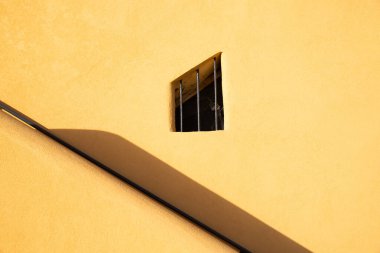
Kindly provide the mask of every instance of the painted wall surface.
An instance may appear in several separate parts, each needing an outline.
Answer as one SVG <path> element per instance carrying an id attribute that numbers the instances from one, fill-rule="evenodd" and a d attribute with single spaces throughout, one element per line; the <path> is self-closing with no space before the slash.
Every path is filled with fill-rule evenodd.
<path id="1" fill-rule="evenodd" d="M 362 1 L 301 1 L 253 0 L 246 1 L 38 1 L 31 3 L 4 1 L 0 3 L 0 99 L 50 128 L 98 130 L 116 134 L 135 144 L 246 211 L 313 252 L 380 252 L 380 2 L 375 0 Z M 225 130 L 217 132 L 187 133 L 171 133 L 172 115 L 170 82 L 218 51 L 222 52 L 223 89 L 225 110 Z"/>
<path id="2" fill-rule="evenodd" d="M 118 180 L 40 133 L 31 129 L 0 111 L 0 215 L 0 253 L 58 252 L 204 252 L 238 252 L 219 240 Z"/>

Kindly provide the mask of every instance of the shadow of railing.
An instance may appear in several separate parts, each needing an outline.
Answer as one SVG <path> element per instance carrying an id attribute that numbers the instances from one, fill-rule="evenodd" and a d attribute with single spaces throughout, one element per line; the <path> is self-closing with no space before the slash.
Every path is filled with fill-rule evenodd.
<path id="1" fill-rule="evenodd" d="M 125 178 L 146 190 L 154 198 L 202 227 L 208 231 L 243 251 L 263 253 L 276 253 L 280 252 L 303 253 L 312 252 L 305 248 L 246 212 L 173 168 L 130 142 L 117 135 L 106 132 L 94 130 L 50 129 L 49 131 L 60 138 L 114 171 Z"/>

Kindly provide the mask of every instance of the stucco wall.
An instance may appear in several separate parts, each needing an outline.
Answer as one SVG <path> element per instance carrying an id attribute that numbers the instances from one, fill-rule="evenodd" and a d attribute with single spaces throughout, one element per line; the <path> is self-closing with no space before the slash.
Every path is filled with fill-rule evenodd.
<path id="1" fill-rule="evenodd" d="M 0 27 L 1 53 L 0 98 L 50 128 L 99 130 L 116 134 L 130 141 L 314 252 L 378 252 L 380 248 L 379 232 L 380 228 L 380 135 L 380 1 L 289 1 L 253 0 L 249 1 L 73 1 L 1 2 L 0 7 L 1 23 Z M 223 52 L 222 61 L 225 114 L 225 130 L 220 132 L 180 133 L 171 132 L 171 96 L 170 82 L 196 65 L 219 51 Z"/>

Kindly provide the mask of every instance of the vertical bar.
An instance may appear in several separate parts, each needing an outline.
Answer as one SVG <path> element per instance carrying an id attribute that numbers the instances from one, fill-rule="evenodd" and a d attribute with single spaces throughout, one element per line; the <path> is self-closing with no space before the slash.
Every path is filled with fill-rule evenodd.
<path id="1" fill-rule="evenodd" d="M 216 66 L 216 59 L 215 57 L 213 63 L 214 67 L 214 109 L 215 125 L 215 130 L 218 130 L 218 113 L 217 108 L 217 83 Z"/>
<path id="2" fill-rule="evenodd" d="M 179 89 L 180 97 L 180 132 L 183 132 L 183 93 L 182 95 L 183 88 L 183 84 L 181 79 L 180 82 L 180 91 Z"/>
<path id="3" fill-rule="evenodd" d="M 200 92 L 199 87 L 200 83 L 199 72 L 199 68 L 196 72 L 197 86 L 196 85 L 197 97 L 197 115 L 198 131 L 202 130 L 201 129 L 200 124 Z"/>

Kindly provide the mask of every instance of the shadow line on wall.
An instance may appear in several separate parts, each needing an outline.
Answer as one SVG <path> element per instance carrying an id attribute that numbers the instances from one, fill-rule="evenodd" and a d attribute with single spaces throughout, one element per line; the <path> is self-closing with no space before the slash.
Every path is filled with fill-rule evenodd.
<path id="1" fill-rule="evenodd" d="M 229 243 L 243 252 L 274 253 L 282 252 L 303 253 L 312 252 L 269 226 L 220 196 L 186 176 L 167 164 L 132 143 L 117 135 L 103 131 L 93 130 L 63 129 L 50 129 L 49 132 L 91 157 L 95 159 L 116 173 L 111 173 L 151 197 L 160 202 L 172 210 L 188 219 L 219 238 Z"/>

